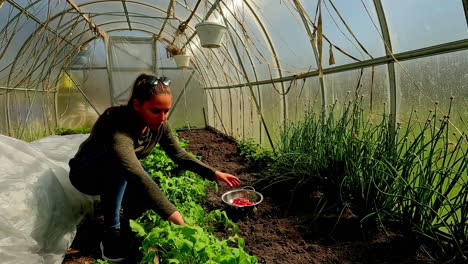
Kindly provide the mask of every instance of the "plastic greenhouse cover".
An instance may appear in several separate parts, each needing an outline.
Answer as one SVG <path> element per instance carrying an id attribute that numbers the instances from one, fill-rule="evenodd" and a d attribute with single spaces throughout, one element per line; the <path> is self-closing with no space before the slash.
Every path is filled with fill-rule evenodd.
<path id="1" fill-rule="evenodd" d="M 80 143 L 85 140 L 86 135 L 51 136 L 29 143 L 0 134 L 0 259 L 2 264 L 35 263 L 61 263 L 67 250 L 76 235 L 76 227 L 86 214 L 92 211 L 94 197 L 82 194 L 73 187 L 69 181 L 68 176 L 69 168 L 67 163 L 77 150 Z"/>

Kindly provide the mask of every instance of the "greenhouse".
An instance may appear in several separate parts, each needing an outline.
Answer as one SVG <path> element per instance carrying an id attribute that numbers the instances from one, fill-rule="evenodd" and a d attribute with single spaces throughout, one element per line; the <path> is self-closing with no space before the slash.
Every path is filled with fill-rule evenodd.
<path id="1" fill-rule="evenodd" d="M 468 0 L 66 0 L 0 0 L 0 263 L 29 263 L 62 264 L 94 263 L 468 263 Z"/>

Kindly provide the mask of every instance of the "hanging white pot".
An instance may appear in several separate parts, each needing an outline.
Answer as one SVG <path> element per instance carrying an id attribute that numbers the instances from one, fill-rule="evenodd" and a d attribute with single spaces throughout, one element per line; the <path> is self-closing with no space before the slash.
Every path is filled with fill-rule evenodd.
<path id="1" fill-rule="evenodd" d="M 173 56 L 176 64 L 178 68 L 187 68 L 189 66 L 190 60 L 190 55 L 175 55 Z"/>
<path id="2" fill-rule="evenodd" d="M 201 46 L 207 48 L 218 48 L 221 46 L 220 44 L 226 31 L 226 27 L 223 25 L 218 23 L 212 22 L 204 22 L 197 24 L 195 27 L 197 34 L 200 40 Z"/>

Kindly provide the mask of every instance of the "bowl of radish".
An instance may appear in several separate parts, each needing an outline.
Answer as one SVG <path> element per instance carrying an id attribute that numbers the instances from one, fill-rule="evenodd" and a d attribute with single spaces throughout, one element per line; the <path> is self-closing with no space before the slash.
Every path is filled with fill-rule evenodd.
<path id="1" fill-rule="evenodd" d="M 223 201 L 224 202 L 229 205 L 236 207 L 248 207 L 255 206 L 261 203 L 263 199 L 263 195 L 256 191 L 255 190 L 254 188 L 250 186 L 246 186 L 241 189 L 232 190 L 225 193 L 221 197 Z"/>

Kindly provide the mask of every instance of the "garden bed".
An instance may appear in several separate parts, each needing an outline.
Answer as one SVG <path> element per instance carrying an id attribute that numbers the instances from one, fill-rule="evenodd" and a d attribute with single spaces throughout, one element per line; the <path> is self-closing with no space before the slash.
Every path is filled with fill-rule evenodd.
<path id="1" fill-rule="evenodd" d="M 264 193 L 264 200 L 255 211 L 236 210 L 222 203 L 221 195 L 232 188 L 221 185 L 218 191 L 210 190 L 206 204 L 207 209 L 224 209 L 239 228 L 239 236 L 245 239 L 245 252 L 257 256 L 259 263 L 287 263 L 291 264 L 320 263 L 422 263 L 422 257 L 412 243 L 396 232 L 389 232 L 388 236 L 375 232 L 362 232 L 359 223 L 350 212 L 337 212 L 320 218 L 311 222 L 312 212 L 305 207 L 297 206 L 289 210 L 285 207 L 288 203 L 271 193 Z M 251 175 L 254 173 L 238 154 L 236 144 L 230 139 L 211 130 L 179 131 L 180 138 L 190 140 L 187 150 L 201 157 L 203 161 L 224 171 L 237 175 L 242 180 L 242 186 L 253 185 L 255 178 Z M 99 244 L 100 230 L 102 223 L 102 217 L 97 209 L 95 216 L 90 218 L 80 226 L 75 240 L 63 263 L 68 264 L 89 263 L 94 259 L 100 258 Z M 215 234 L 222 238 L 230 235 L 219 231 Z M 310 203 L 314 198 L 310 197 Z"/>

